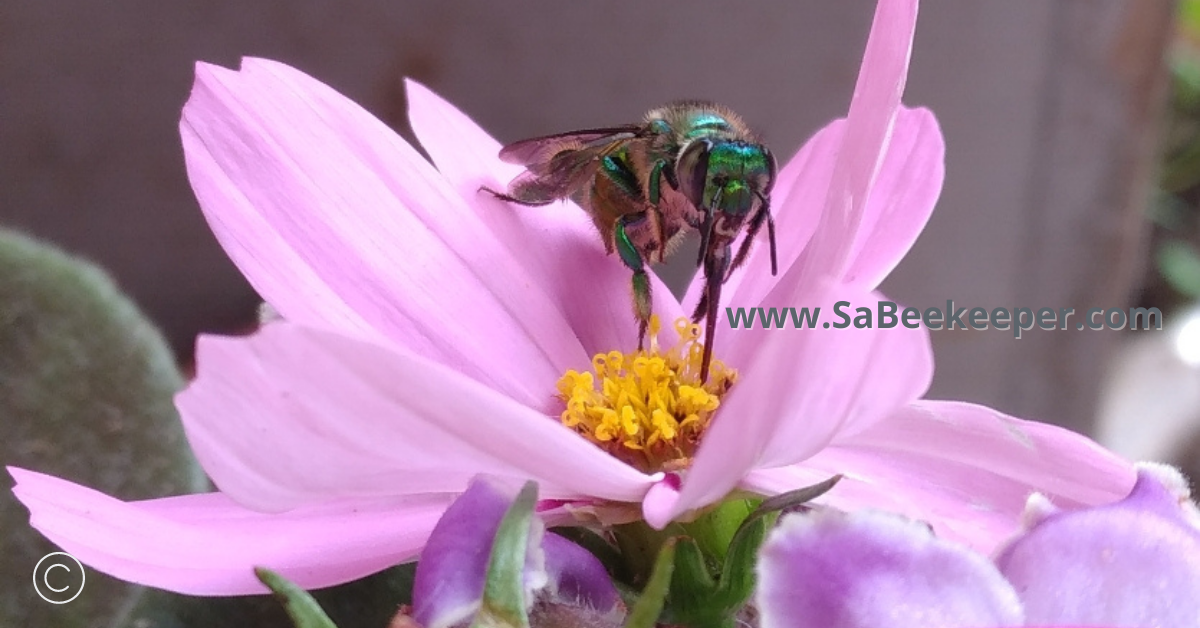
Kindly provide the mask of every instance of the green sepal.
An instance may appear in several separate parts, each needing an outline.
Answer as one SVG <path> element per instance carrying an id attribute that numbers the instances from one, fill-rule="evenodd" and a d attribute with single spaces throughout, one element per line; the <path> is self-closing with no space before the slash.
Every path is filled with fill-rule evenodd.
<path id="1" fill-rule="evenodd" d="M 723 565 L 721 577 L 713 597 L 714 605 L 731 614 L 741 609 L 749 599 L 753 592 L 756 584 L 755 568 L 759 549 L 765 539 L 767 530 L 774 525 L 777 513 L 771 512 L 747 520 L 741 527 L 731 543 Z"/>
<path id="2" fill-rule="evenodd" d="M 685 625 L 696 628 L 721 627 L 732 626 L 732 615 L 741 606 L 731 609 L 716 597 L 720 586 L 713 580 L 705 556 L 697 543 L 691 538 L 684 537 L 679 539 L 676 545 L 675 567 L 664 617 L 668 623 Z"/>
<path id="3" fill-rule="evenodd" d="M 685 533 L 678 523 L 672 523 L 662 530 L 653 529 L 643 521 L 635 521 L 629 523 L 613 525 L 610 530 L 620 558 L 612 569 L 617 583 L 626 585 L 635 592 L 633 599 L 626 599 L 627 605 L 631 605 L 637 591 L 644 587 L 653 572 L 660 549 L 668 541 Z"/>
<path id="4" fill-rule="evenodd" d="M 761 501 L 757 499 L 736 499 L 723 502 L 711 509 L 695 520 L 681 525 L 689 537 L 693 537 L 706 557 L 715 565 L 720 565 L 724 560 L 733 539 L 745 520 L 754 513 Z"/>
<path id="5" fill-rule="evenodd" d="M 717 585 L 712 576 L 707 562 L 699 546 L 693 538 L 680 537 L 676 544 L 674 573 L 669 598 L 669 606 L 673 607 L 690 608 L 705 604 L 706 599 L 714 592 Z"/>
<path id="6" fill-rule="evenodd" d="M 735 514 L 751 502 L 744 500 L 730 502 L 704 517 L 714 522 L 711 527 L 715 530 L 734 521 L 739 521 L 723 555 L 720 578 L 714 585 L 709 577 L 699 547 L 694 543 L 680 543 L 675 576 L 673 580 L 668 613 L 673 621 L 697 628 L 726 628 L 736 625 L 735 618 L 753 594 L 756 584 L 756 564 L 759 550 L 780 511 L 802 505 L 829 491 L 843 476 L 837 475 L 823 482 L 763 500 L 752 512 L 738 520 Z M 711 516 L 724 510 L 724 514 Z"/>
<path id="7" fill-rule="evenodd" d="M 838 474 L 822 482 L 765 499 L 759 503 L 757 508 L 742 520 L 729 545 L 722 575 L 721 584 L 733 590 L 739 585 L 730 584 L 730 581 L 737 578 L 736 573 L 753 573 L 753 562 L 757 555 L 757 550 L 765 538 L 766 531 L 773 525 L 774 520 L 781 511 L 802 506 L 831 490 L 844 476 Z M 751 568 L 739 571 L 742 566 L 748 564 Z M 751 590 L 754 584 L 752 580 L 747 585 Z"/>
<path id="8" fill-rule="evenodd" d="M 749 516 L 743 526 L 754 518 L 796 507 L 802 506 L 808 502 L 829 492 L 844 476 L 840 473 L 826 480 L 810 486 L 773 496 L 762 501 L 754 513 Z"/>
<path id="9" fill-rule="evenodd" d="M 670 590 L 674 573 L 677 539 L 668 539 L 661 547 L 657 555 L 648 583 L 632 607 L 623 628 L 654 628 L 656 625 L 665 605 L 667 596 Z"/>
<path id="10" fill-rule="evenodd" d="M 537 500 L 537 485 L 533 482 L 527 482 L 505 514 L 498 529 L 490 555 L 481 607 L 471 624 L 471 628 L 529 628 L 525 597 L 524 572 L 534 508 Z"/>
<path id="11" fill-rule="evenodd" d="M 721 604 L 725 609 L 736 611 L 748 601 L 756 585 L 756 563 L 759 549 L 764 541 L 768 530 L 773 527 L 780 512 L 787 509 L 801 506 L 831 490 L 844 477 L 839 474 L 817 484 L 774 496 L 762 501 L 756 510 L 743 520 L 729 546 L 723 566 L 722 574 L 714 598 L 715 604 Z"/>
<path id="12" fill-rule="evenodd" d="M 281 602 L 296 628 L 337 628 L 333 621 L 329 618 L 310 594 L 281 576 L 277 573 L 263 567 L 256 567 L 254 571 L 257 578 L 273 592 L 277 599 Z"/>

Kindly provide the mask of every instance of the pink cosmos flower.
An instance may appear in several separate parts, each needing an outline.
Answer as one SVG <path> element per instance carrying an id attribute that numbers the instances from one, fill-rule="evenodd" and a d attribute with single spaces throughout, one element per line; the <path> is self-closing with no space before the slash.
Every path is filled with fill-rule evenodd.
<path id="1" fill-rule="evenodd" d="M 1004 537 L 1031 490 L 1041 491 L 1069 507 L 1112 501 L 1130 489 L 1132 468 L 1078 435 L 967 404 L 920 400 L 933 374 L 929 342 L 923 328 L 720 332 L 716 356 L 740 371 L 697 450 L 669 472 L 631 466 L 557 421 L 556 381 L 600 352 L 632 349 L 637 335 L 628 304 L 628 272 L 605 252 L 586 215 L 570 204 L 540 208 L 512 207 L 479 192 L 481 184 L 499 190 L 520 171 L 496 159 L 499 144 L 461 113 L 418 84 L 409 83 L 410 121 L 433 165 L 382 123 L 325 85 L 281 63 L 246 58 L 238 72 L 201 64 L 180 124 L 189 176 L 205 216 L 228 254 L 283 319 L 246 338 L 200 337 L 196 380 L 177 398 L 190 443 L 221 492 L 126 503 L 54 477 L 14 468 L 15 494 L 32 512 L 31 524 L 88 565 L 123 579 L 190 594 L 225 595 L 264 591 L 250 567 L 266 565 L 308 589 L 338 584 L 417 557 L 439 516 L 476 473 L 535 480 L 559 523 L 573 511 L 601 508 L 642 515 L 655 527 L 721 500 L 736 488 L 770 495 L 846 473 L 825 503 L 852 510 L 869 504 L 928 520 L 943 535 L 988 550 Z M 872 291 L 909 249 L 933 209 L 943 178 L 943 141 L 932 113 L 900 106 L 917 12 L 917 0 L 882 0 L 877 11 L 848 116 L 819 131 L 780 171 L 773 193 L 782 273 L 774 279 L 760 250 L 728 284 L 729 302 L 744 307 L 814 305 L 841 299 L 870 303 L 881 297 Z M 666 321 L 682 317 L 686 310 L 656 281 L 654 311 Z"/>

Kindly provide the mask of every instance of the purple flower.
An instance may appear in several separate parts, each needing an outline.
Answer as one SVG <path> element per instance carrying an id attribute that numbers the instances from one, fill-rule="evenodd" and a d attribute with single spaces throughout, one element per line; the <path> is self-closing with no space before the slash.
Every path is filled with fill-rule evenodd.
<path id="1" fill-rule="evenodd" d="M 1147 627 L 1200 626 L 1200 531 L 1196 526 L 1195 505 L 1188 500 L 1187 482 L 1175 469 L 1160 465 L 1140 467 L 1137 483 L 1127 498 L 1111 505 L 1072 511 L 1060 511 L 1039 497 L 1032 501 L 1027 518 L 1029 529 L 1002 550 L 995 561 L 999 569 L 1020 595 L 1029 625 L 1059 624 Z"/>
<path id="2" fill-rule="evenodd" d="M 412 617 L 426 628 L 446 628 L 467 623 L 479 609 L 483 596 L 489 560 L 502 519 L 514 500 L 516 492 L 492 480 L 477 478 L 449 508 L 432 532 L 418 564 L 414 583 Z M 618 620 L 622 609 L 618 595 L 603 565 L 587 551 L 559 536 L 545 531 L 541 522 L 535 518 L 530 530 L 524 581 L 526 611 L 530 610 L 536 600 L 541 603 L 572 609 L 577 613 L 593 613 L 603 617 L 614 613 Z"/>
<path id="3" fill-rule="evenodd" d="M 891 515 L 871 512 L 848 514 L 833 512 L 786 516 L 771 534 L 760 555 L 757 599 L 763 628 L 943 628 L 1070 625 L 1140 628 L 1200 626 L 1200 533 L 1195 526 L 1194 505 L 1186 501 L 1185 482 L 1172 468 L 1145 466 L 1129 496 L 1112 505 L 1069 511 L 1051 509 L 1043 496 L 1031 500 L 1030 528 L 1011 541 L 993 564 L 982 555 L 958 543 L 935 537 L 927 526 Z"/>

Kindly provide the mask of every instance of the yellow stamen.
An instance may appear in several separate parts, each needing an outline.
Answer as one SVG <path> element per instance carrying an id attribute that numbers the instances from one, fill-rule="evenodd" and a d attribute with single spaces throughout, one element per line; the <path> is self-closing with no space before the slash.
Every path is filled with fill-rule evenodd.
<path id="1" fill-rule="evenodd" d="M 724 396 L 737 380 L 737 372 L 716 359 L 712 360 L 707 383 L 698 381 L 703 352 L 700 326 L 681 318 L 673 325 L 680 338 L 679 344 L 663 351 L 656 338 L 662 327 L 657 316 L 651 316 L 649 328 L 649 350 L 625 354 L 617 350 L 595 355 L 592 361 L 593 373 L 570 370 L 557 382 L 558 397 L 566 404 L 561 416 L 562 423 L 615 456 L 647 472 L 686 467 Z"/>

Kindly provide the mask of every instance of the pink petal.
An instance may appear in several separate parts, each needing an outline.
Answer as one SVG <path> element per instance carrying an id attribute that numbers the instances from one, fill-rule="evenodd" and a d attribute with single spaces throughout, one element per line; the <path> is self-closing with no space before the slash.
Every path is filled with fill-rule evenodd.
<path id="1" fill-rule="evenodd" d="M 659 529 L 663 528 L 675 518 L 681 511 L 676 508 L 678 504 L 681 481 L 677 474 L 671 473 L 664 475 L 659 481 L 653 484 L 647 492 L 643 500 L 642 507 L 643 518 L 652 526 Z"/>
<path id="2" fill-rule="evenodd" d="M 524 170 L 521 166 L 503 162 L 498 157 L 501 145 L 462 111 L 425 86 L 411 79 L 405 79 L 409 123 L 421 146 L 444 178 L 469 204 L 480 219 L 491 226 L 493 222 L 509 233 L 510 238 L 529 237 L 548 224 L 541 221 L 524 223 L 518 219 L 521 211 L 497 211 L 496 206 L 486 206 L 474 201 L 494 198 L 480 187 L 502 191 L 508 182 Z M 591 223 L 582 212 L 571 206 L 558 208 L 545 215 L 550 225 L 568 232 L 586 231 Z M 497 220 L 499 214 L 513 214 L 514 218 Z M 586 241 L 593 248 L 600 248 L 600 242 Z"/>
<path id="3" fill-rule="evenodd" d="M 347 500 L 270 515 L 247 510 L 219 492 L 126 503 L 56 477 L 10 467 L 9 471 L 17 482 L 13 494 L 32 511 L 31 525 L 64 550 L 92 568 L 127 581 L 188 594 L 218 596 L 266 593 L 265 587 L 254 577 L 253 566 L 267 566 L 305 588 L 320 588 L 350 581 L 414 558 L 453 496 L 429 495 L 369 500 Z"/>
<path id="4" fill-rule="evenodd" d="M 817 229 L 798 261 L 782 277 L 765 302 L 793 304 L 801 302 L 823 278 L 841 279 L 849 271 L 858 233 L 864 226 L 866 207 L 889 147 L 906 79 L 918 6 L 917 0 L 895 0 L 878 3 L 862 64 L 847 118 L 845 133 L 839 150 Z"/>
<path id="5" fill-rule="evenodd" d="M 651 525 L 662 525 L 672 517 L 724 497 L 752 469 L 793 464 L 813 455 L 841 434 L 862 430 L 925 393 L 931 380 L 933 363 L 925 329 L 842 328 L 760 330 L 761 334 L 770 336 L 753 355 L 744 356 L 740 377 L 703 440 L 674 507 L 663 511 L 668 518 L 656 518 Z M 844 287 L 822 302 L 828 304 L 842 300 L 876 309 L 877 294 L 856 296 Z M 822 313 L 822 320 L 838 322 L 828 307 Z"/>
<path id="6" fill-rule="evenodd" d="M 881 167 L 872 187 L 855 240 L 851 264 L 843 280 L 866 289 L 875 289 L 908 252 L 927 223 L 941 192 L 945 171 L 945 143 L 936 119 L 928 109 L 909 109 L 901 107 L 897 115 L 894 130 Z"/>
<path id="7" fill-rule="evenodd" d="M 485 187 L 502 192 L 522 168 L 498 160 L 501 145 L 461 112 L 422 85 L 407 80 L 410 125 L 439 170 L 461 194 L 481 221 L 557 304 L 589 354 L 635 347 L 637 332 L 630 299 L 631 273 L 616 256 L 606 255 L 601 237 L 586 214 L 573 203 L 565 202 L 542 207 L 527 207 L 500 201 L 481 189 Z M 667 287 L 652 274 L 654 310 L 663 320 L 665 333 L 674 333 L 670 323 L 685 314 Z"/>
<path id="8" fill-rule="evenodd" d="M 1010 417 L 985 407 L 960 402 L 918 401 L 857 434 L 834 440 L 831 445 L 797 467 L 751 472 L 741 486 L 767 495 L 805 486 L 837 472 L 847 475 L 824 499 L 827 504 L 850 510 L 867 507 L 886 509 L 929 522 L 941 537 L 962 541 L 988 554 L 1004 539 L 1014 533 L 1029 494 L 1040 491 L 1059 506 L 1074 507 L 1108 503 L 1126 494 L 1134 481 L 1133 467 L 1085 437 L 1057 427 Z"/>
<path id="9" fill-rule="evenodd" d="M 197 351 L 198 377 L 176 400 L 193 450 L 217 485 L 232 498 L 256 509 L 281 510 L 338 497 L 378 498 L 434 492 L 460 492 L 477 472 L 539 481 L 544 498 L 592 497 L 638 502 L 649 486 L 650 479 L 601 451 L 556 421 L 450 369 L 413 354 L 279 321 L 246 338 L 201 337 Z"/>
<path id="10" fill-rule="evenodd" d="M 286 318 L 307 325 L 336 329 L 360 337 L 404 346 L 531 403 L 551 392 L 554 380 L 565 369 L 588 359 L 556 305 L 476 217 L 470 207 L 418 153 L 377 119 L 325 85 L 283 64 L 247 58 L 240 72 L 199 64 L 193 92 L 183 112 L 181 127 L 189 175 L 201 205 L 217 237 L 260 294 Z"/>
<path id="11" fill-rule="evenodd" d="M 756 599 L 763 628 L 987 628 L 1022 625 L 1022 607 L 1015 590 L 986 558 L 957 544 L 935 538 L 922 524 L 884 513 L 865 512 L 848 515 L 835 512 L 786 515 L 768 538 L 759 556 Z"/>

